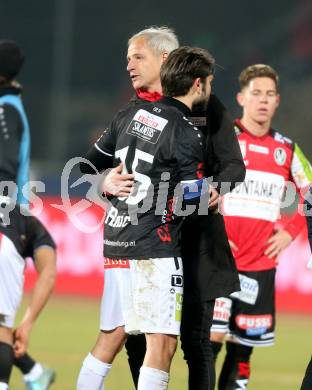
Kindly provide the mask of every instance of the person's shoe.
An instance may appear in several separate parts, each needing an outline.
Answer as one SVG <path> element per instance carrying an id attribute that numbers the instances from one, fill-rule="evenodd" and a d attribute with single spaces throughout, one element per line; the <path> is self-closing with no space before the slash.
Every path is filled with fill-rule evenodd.
<path id="1" fill-rule="evenodd" d="M 54 381 L 56 376 L 56 374 L 54 370 L 50 368 L 44 367 L 43 366 L 43 371 L 41 375 L 35 380 L 27 381 L 25 382 L 26 386 L 26 390 L 47 390 Z"/>

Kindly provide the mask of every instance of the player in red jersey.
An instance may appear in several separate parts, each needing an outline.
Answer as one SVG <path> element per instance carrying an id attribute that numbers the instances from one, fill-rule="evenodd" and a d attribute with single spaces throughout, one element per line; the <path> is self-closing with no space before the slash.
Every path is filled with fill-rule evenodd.
<path id="1" fill-rule="evenodd" d="M 243 117 L 235 122 L 236 130 L 246 168 L 246 180 L 223 198 L 222 207 L 227 232 L 240 276 L 241 292 L 232 294 L 231 298 L 221 298 L 216 301 L 211 337 L 216 359 L 221 348 L 224 335 L 228 336 L 226 346 L 227 352 L 218 383 L 219 389 L 246 389 L 250 372 L 250 357 L 254 346 L 268 346 L 274 344 L 275 314 L 275 273 L 278 254 L 286 248 L 302 229 L 305 223 L 304 217 L 297 211 L 282 229 L 276 231 L 275 222 L 279 219 L 282 199 L 285 189 L 288 201 L 295 198 L 295 190 L 301 192 L 311 183 L 312 177 L 311 166 L 297 145 L 271 128 L 271 123 L 280 100 L 278 92 L 278 76 L 275 70 L 266 65 L 252 65 L 243 70 L 239 79 L 241 89 L 237 96 L 238 103 L 243 109 Z M 299 195 L 301 201 L 303 196 Z"/>

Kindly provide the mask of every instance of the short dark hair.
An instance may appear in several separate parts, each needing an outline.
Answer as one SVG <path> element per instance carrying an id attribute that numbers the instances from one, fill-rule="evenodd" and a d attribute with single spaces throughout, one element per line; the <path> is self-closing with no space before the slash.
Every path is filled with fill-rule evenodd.
<path id="1" fill-rule="evenodd" d="M 211 54 L 208 51 L 201 48 L 193 47 L 183 46 L 176 49 L 171 52 L 166 60 L 162 65 L 160 72 L 161 84 L 162 84 L 163 94 L 170 97 L 181 96 L 185 96 L 192 86 L 196 78 L 200 78 L 203 82 L 209 75 L 213 74 L 214 70 L 215 61 Z"/>
<path id="2" fill-rule="evenodd" d="M 241 90 L 247 86 L 249 85 L 250 81 L 254 79 L 254 78 L 265 77 L 272 79 L 275 83 L 276 89 L 278 88 L 279 77 L 277 73 L 271 66 L 263 64 L 255 64 L 249 66 L 242 71 L 239 77 L 239 81 Z"/>

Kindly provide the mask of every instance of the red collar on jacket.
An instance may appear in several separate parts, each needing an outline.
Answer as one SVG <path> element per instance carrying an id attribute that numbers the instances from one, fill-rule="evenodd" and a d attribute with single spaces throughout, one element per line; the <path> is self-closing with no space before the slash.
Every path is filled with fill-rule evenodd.
<path id="1" fill-rule="evenodd" d="M 160 93 L 156 92 L 151 92 L 143 91 L 139 89 L 137 89 L 136 92 L 137 95 L 140 99 L 152 102 L 160 100 L 163 96 Z"/>

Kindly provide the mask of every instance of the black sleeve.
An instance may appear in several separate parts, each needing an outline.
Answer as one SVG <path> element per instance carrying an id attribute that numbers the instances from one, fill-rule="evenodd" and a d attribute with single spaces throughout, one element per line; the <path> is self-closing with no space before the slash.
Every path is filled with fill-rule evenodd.
<path id="1" fill-rule="evenodd" d="M 179 175 L 181 181 L 185 181 L 201 179 L 203 176 L 203 162 L 204 158 L 203 143 L 203 136 L 201 132 L 197 129 L 196 130 L 190 126 L 185 127 L 185 123 L 180 123 L 177 129 L 177 133 L 176 158 L 178 163 Z"/>
<path id="2" fill-rule="evenodd" d="M 308 191 L 305 199 L 306 211 L 307 211 L 306 216 L 308 232 L 308 238 L 311 250 L 312 252 L 312 186 L 311 186 Z"/>
<path id="3" fill-rule="evenodd" d="M 0 105 L 0 181 L 7 180 L 16 182 L 19 160 L 19 152 L 23 128 L 23 124 L 19 113 L 16 108 L 9 104 Z"/>
<path id="4" fill-rule="evenodd" d="M 114 123 L 112 123 L 110 127 L 104 130 L 100 138 L 96 142 L 93 147 L 89 150 L 85 157 L 96 169 L 96 170 L 89 164 L 85 162 L 80 162 L 80 172 L 88 174 L 95 174 L 113 166 L 114 154 L 115 150 L 116 140 L 114 128 Z"/>
<path id="5" fill-rule="evenodd" d="M 229 187 L 224 187 L 232 190 L 235 186 L 244 181 L 246 171 L 243 159 L 234 128 L 234 123 L 226 109 L 220 101 L 215 95 L 211 95 L 207 109 L 207 124 L 208 128 L 207 151 L 207 160 L 208 177 L 213 176 L 213 182 L 217 183 L 217 189 L 220 193 L 221 187 L 221 183 L 231 183 Z"/>
<path id="6" fill-rule="evenodd" d="M 49 233 L 40 221 L 36 217 L 32 216 L 25 216 L 26 230 L 26 239 L 24 252 L 24 257 L 30 257 L 34 258 L 34 254 L 35 250 L 42 246 L 48 246 L 56 250 L 56 245 L 53 239 Z"/>

